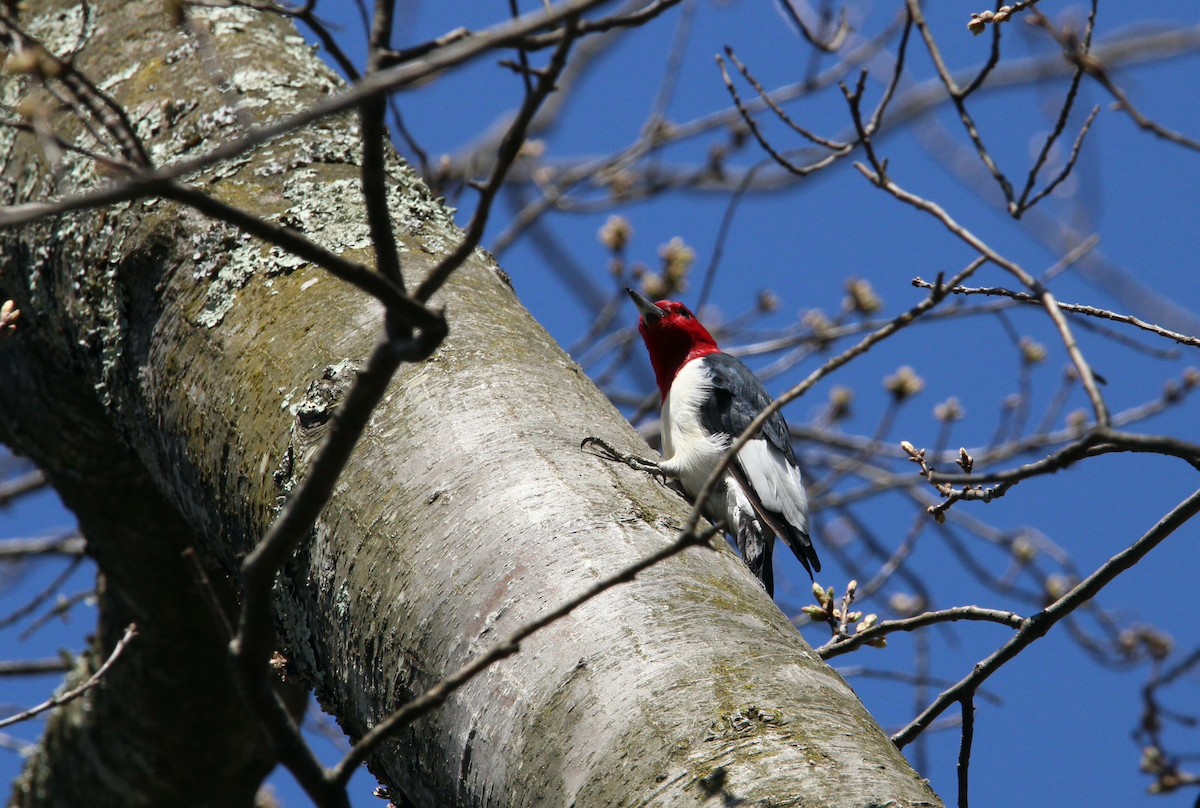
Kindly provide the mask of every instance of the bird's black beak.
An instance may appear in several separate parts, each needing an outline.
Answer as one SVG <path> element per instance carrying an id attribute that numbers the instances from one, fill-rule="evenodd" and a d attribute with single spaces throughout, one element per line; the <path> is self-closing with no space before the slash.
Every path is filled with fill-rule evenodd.
<path id="1" fill-rule="evenodd" d="M 662 309 L 658 308 L 654 303 L 640 294 L 632 288 L 626 287 L 626 291 L 637 307 L 643 318 L 648 323 L 653 323 L 661 320 L 665 313 Z"/>

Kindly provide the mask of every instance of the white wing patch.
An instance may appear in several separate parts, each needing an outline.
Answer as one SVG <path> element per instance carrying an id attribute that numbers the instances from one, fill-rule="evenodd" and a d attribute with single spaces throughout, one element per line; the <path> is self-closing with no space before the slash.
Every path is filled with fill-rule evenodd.
<path id="1" fill-rule="evenodd" d="M 766 509 L 781 514 L 788 523 L 803 533 L 808 533 L 808 504 L 799 469 L 789 463 L 783 453 L 763 438 L 756 438 L 749 441 L 739 454 L 739 464 L 745 473 L 746 479 Z"/>

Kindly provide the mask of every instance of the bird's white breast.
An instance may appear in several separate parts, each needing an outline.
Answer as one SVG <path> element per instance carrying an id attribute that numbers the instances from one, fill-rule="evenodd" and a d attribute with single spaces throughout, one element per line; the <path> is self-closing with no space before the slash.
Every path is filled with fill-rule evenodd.
<path id="1" fill-rule="evenodd" d="M 695 359 L 685 364 L 677 374 L 662 408 L 661 415 L 664 455 L 663 470 L 678 478 L 689 495 L 695 496 L 729 444 L 729 436 L 707 434 L 700 421 L 700 407 L 712 394 L 711 380 L 702 359 Z"/>

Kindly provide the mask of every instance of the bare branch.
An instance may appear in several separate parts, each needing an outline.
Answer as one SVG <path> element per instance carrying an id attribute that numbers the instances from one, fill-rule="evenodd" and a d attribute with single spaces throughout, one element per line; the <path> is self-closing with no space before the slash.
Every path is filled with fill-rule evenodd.
<path id="1" fill-rule="evenodd" d="M 1016 204 L 1017 210 L 1014 215 L 1019 215 L 1036 204 L 1049 195 L 1068 177 L 1074 168 L 1082 148 L 1083 142 L 1099 112 L 1100 108 L 1096 106 L 1089 115 L 1079 132 L 1073 144 L 1067 161 L 1059 173 L 1039 192 L 1032 197 L 1028 198 L 1041 162 L 1035 164 L 1029 175 L 1029 180 L 1020 200 Z M 1045 149 L 1039 157 L 1039 161 L 1048 154 L 1052 139 L 1048 137 Z M 1064 121 L 1067 110 L 1064 106 Z"/>
<path id="2" fill-rule="evenodd" d="M 492 665 L 518 652 L 522 641 L 535 633 L 568 615 L 580 606 L 618 585 L 631 581 L 641 572 L 692 547 L 706 547 L 717 531 L 715 527 L 698 532 L 688 528 L 671 543 L 641 560 L 596 583 L 557 608 L 517 629 L 505 640 L 461 667 L 373 727 L 330 773 L 331 780 L 344 786 L 357 768 L 381 743 L 402 727 L 439 706 L 455 691 Z"/>
<path id="3" fill-rule="evenodd" d="M 861 164 L 856 164 L 856 168 L 873 183 L 887 191 L 900 200 L 932 215 L 952 233 L 993 263 L 1011 273 L 1037 295 L 1056 328 L 1088 394 L 1098 426 L 1107 426 L 1110 422 L 1110 414 L 1101 394 L 1093 371 L 1085 359 L 1054 297 L 1046 287 L 1017 264 L 1003 257 L 971 232 L 959 224 L 943 209 L 935 203 L 909 193 L 901 188 L 888 178 L 883 177 Z"/>
<path id="4" fill-rule="evenodd" d="M 736 55 L 732 47 L 726 47 L 725 52 L 738 71 L 755 90 L 762 102 L 784 123 L 793 131 L 815 144 L 836 151 L 847 151 L 852 144 L 836 141 L 816 135 L 798 124 L 790 117 Z M 750 121 L 746 120 L 749 114 L 733 89 L 726 73 L 722 70 L 727 85 L 744 120 L 750 125 Z"/>
<path id="5" fill-rule="evenodd" d="M 907 8 L 925 44 L 939 77 L 958 113 L 960 120 L 980 159 L 989 171 L 1009 203 L 1013 203 L 1013 191 L 1011 183 L 997 165 L 983 142 L 982 137 L 974 120 L 967 109 L 965 99 L 977 87 L 981 85 L 981 81 L 977 79 L 965 89 L 960 88 L 954 77 L 945 63 L 939 48 L 927 23 L 919 0 L 906 0 Z M 993 61 L 998 58 L 998 50 L 993 51 Z M 998 27 L 995 34 L 999 35 Z"/>
<path id="6" fill-rule="evenodd" d="M 367 220 L 378 271 L 403 292 L 405 287 L 395 233 L 392 223 L 387 196 L 386 154 L 389 144 L 385 121 L 388 107 L 386 95 L 375 95 L 363 101 L 358 110 L 362 129 L 361 141 L 363 152 L 360 176 Z M 385 0 L 377 3 L 370 44 L 368 74 L 376 73 L 382 68 L 384 50 L 390 47 L 394 17 L 394 4 Z"/>
<path id="7" fill-rule="evenodd" d="M 847 10 L 842 7 L 835 30 L 830 35 L 825 29 L 829 27 L 827 18 L 822 21 L 822 30 L 819 35 L 810 28 L 805 22 L 795 8 L 791 0 L 776 0 L 777 7 L 781 9 L 786 18 L 791 21 L 807 42 L 820 51 L 832 54 L 838 52 L 847 40 L 851 30 Z"/>
<path id="8" fill-rule="evenodd" d="M 73 558 L 39 593 L 25 604 L 0 620 L 0 629 L 16 624 L 36 611 L 57 593 L 78 568 L 84 559 L 81 548 L 80 553 Z M 40 550 L 44 553 L 54 552 L 50 547 L 49 542 L 43 544 L 39 542 L 31 548 L 28 541 L 15 540 L 29 549 Z M 51 539 L 58 546 L 75 538 L 82 546 L 83 540 L 76 535 L 64 538 Z M 9 560 L 13 557 L 5 552 L 0 557 Z M 5 541 L 5 550 L 9 549 Z"/>
<path id="9" fill-rule="evenodd" d="M 1117 101 L 1117 108 L 1125 112 L 1135 123 L 1138 127 L 1153 134 L 1161 139 L 1165 140 L 1195 151 L 1200 151 L 1200 141 L 1186 136 L 1176 131 L 1157 123 L 1142 113 L 1132 102 L 1126 93 L 1112 81 L 1111 77 L 1105 69 L 1093 67 L 1089 69 L 1089 74 L 1099 82 Z"/>
<path id="10" fill-rule="evenodd" d="M 34 707 L 11 716 L 0 721 L 0 729 L 25 721 L 77 699 L 89 690 L 102 683 L 103 677 L 120 656 L 138 632 L 135 624 L 130 624 L 126 629 L 123 637 L 117 642 L 109 656 L 99 669 L 83 683 Z"/>
<path id="11" fill-rule="evenodd" d="M 26 559 L 38 556 L 56 555 L 71 556 L 82 556 L 86 549 L 86 541 L 77 530 L 65 533 L 40 537 L 4 539 L 0 541 L 0 561 L 9 561 Z"/>
<path id="12" fill-rule="evenodd" d="M 310 534 L 367 423 L 403 358 L 386 335 L 376 346 L 364 370 L 360 372 L 350 388 L 304 476 L 258 546 L 246 557 L 241 569 L 242 603 L 236 634 L 230 648 L 246 696 L 275 743 L 283 759 L 310 797 L 321 805 L 349 805 L 343 786 L 331 784 L 271 685 L 269 660 L 274 647 L 273 590 L 276 574 L 301 542 Z"/>
<path id="13" fill-rule="evenodd" d="M 144 171 L 105 186 L 55 202 L 28 203 L 0 209 L 0 225 L 20 224 L 67 211 L 89 209 L 163 193 L 170 181 L 192 174 L 237 156 L 324 118 L 357 107 L 370 97 L 410 86 L 498 48 L 508 47 L 526 35 L 545 29 L 600 5 L 609 0 L 570 0 L 561 5 L 505 23 L 433 51 L 429 57 L 418 62 L 402 64 L 366 77 L 356 85 L 283 119 L 257 128 L 235 139 L 224 142 L 201 156 L 179 161 L 151 171 Z"/>
<path id="14" fill-rule="evenodd" d="M 1096 81 L 1116 99 L 1118 109 L 1124 111 L 1138 127 L 1160 138 L 1192 150 L 1200 151 L 1200 142 L 1157 123 L 1140 112 L 1127 95 L 1115 82 L 1103 58 L 1093 53 L 1090 46 L 1092 29 L 1098 0 L 1092 0 L 1092 10 L 1087 31 L 1082 42 L 1073 33 L 1061 31 L 1038 11 L 1034 11 L 1034 21 L 1062 47 L 1064 55 L 1070 63 Z"/>
<path id="15" fill-rule="evenodd" d="M 45 474 L 39 469 L 34 469 L 15 478 L 0 483 L 0 507 L 6 507 L 22 496 L 47 488 L 49 484 Z"/>
<path id="16" fill-rule="evenodd" d="M 65 61 L 52 54 L 36 39 L 24 31 L 9 10 L 0 10 L 0 41 L 16 53 L 8 62 L 10 72 L 25 72 L 46 84 L 52 80 L 60 84 L 67 94 L 66 104 L 76 111 L 80 119 L 86 121 L 97 121 L 115 142 L 124 159 L 133 165 L 145 168 L 151 165 L 149 155 L 123 107 L 76 69 L 70 60 Z"/>
<path id="17" fill-rule="evenodd" d="M 759 144 L 775 162 L 791 174 L 798 176 L 807 176 L 832 164 L 837 157 L 849 153 L 852 147 L 848 144 L 843 145 L 836 151 L 808 164 L 802 166 L 794 163 L 774 148 L 762 133 L 760 128 L 743 102 L 726 69 L 724 59 L 718 55 L 716 61 L 726 87 L 734 102 L 736 109 Z M 816 135 L 805 135 L 812 139 L 816 139 Z"/>
<path id="18" fill-rule="evenodd" d="M 1091 306 L 1059 302 L 1058 306 L 1064 311 L 1124 323 L 1169 339 L 1177 343 L 1200 348 L 1200 337 L 1181 334 L 1141 320 L 1132 316 L 1117 313 Z M 969 295 L 1002 296 L 1023 303 L 1040 306 L 1042 302 L 1036 297 L 1026 293 L 1017 292 L 1000 287 L 956 287 L 945 290 L 950 294 Z M 920 278 L 915 278 L 912 283 L 917 288 L 932 288 L 932 284 Z"/>
<path id="19" fill-rule="evenodd" d="M 947 708 L 975 690 L 992 675 L 1027 647 L 1048 633 L 1053 626 L 1094 597 L 1109 583 L 1136 564 L 1159 544 L 1200 511 L 1200 490 L 1197 490 L 1163 518 L 1152 528 L 1129 547 L 1116 555 L 1038 615 L 1030 618 L 1014 637 L 990 656 L 976 665 L 973 672 L 944 692 L 904 729 L 892 736 L 893 741 L 901 749 L 930 726 Z"/>
<path id="20" fill-rule="evenodd" d="M 60 657 L 37 660 L 0 661 L 0 677 L 24 677 L 51 674 L 60 674 L 68 672 L 71 666 L 67 659 Z"/>
<path id="21" fill-rule="evenodd" d="M 549 65 L 540 76 L 535 88 L 527 95 L 520 111 L 501 142 L 489 181 L 482 191 L 475 212 L 462 240 L 451 254 L 432 270 L 414 294 L 414 298 L 421 303 L 426 302 L 479 245 L 485 230 L 492 204 L 504 181 L 509 169 L 517 158 L 524 143 L 528 128 L 541 104 L 555 90 L 555 83 L 565 67 L 567 56 L 574 41 L 574 17 L 569 17 L 566 24 L 567 29 Z"/>
<path id="22" fill-rule="evenodd" d="M 845 638 L 834 638 L 815 650 L 826 662 L 893 633 L 918 630 L 936 624 L 963 621 L 993 622 L 1019 630 L 1028 620 L 1013 612 L 972 606 L 959 606 L 895 620 L 884 621 Z"/>
<path id="23" fill-rule="evenodd" d="M 1037 4 L 1040 0 L 1020 0 L 1020 2 L 1002 6 L 998 11 L 985 10 L 985 11 L 971 14 L 971 18 L 968 24 L 968 30 L 977 35 L 981 33 L 989 23 L 999 25 L 1008 21 L 1016 14 Z"/>

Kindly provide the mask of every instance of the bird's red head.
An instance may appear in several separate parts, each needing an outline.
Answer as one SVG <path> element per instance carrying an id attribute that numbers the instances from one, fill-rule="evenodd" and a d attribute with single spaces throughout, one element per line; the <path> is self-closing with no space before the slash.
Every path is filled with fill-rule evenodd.
<path id="1" fill-rule="evenodd" d="M 716 341 L 685 305 L 676 301 L 662 301 L 654 303 L 628 287 L 627 292 L 640 311 L 639 331 L 646 345 L 664 401 L 681 366 L 690 361 L 719 351 Z"/>

